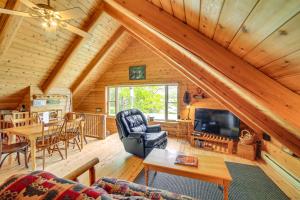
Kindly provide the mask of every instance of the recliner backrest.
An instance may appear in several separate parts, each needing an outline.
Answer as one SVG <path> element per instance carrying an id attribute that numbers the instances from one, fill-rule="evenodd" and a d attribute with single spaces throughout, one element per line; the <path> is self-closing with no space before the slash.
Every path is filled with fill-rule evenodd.
<path id="1" fill-rule="evenodd" d="M 142 112 L 140 110 L 136 109 L 128 109 L 130 110 L 126 110 L 119 112 L 116 116 L 116 118 L 117 126 L 120 138 L 125 137 L 127 137 L 130 132 L 146 132 L 147 126 L 147 122 L 146 118 Z"/>

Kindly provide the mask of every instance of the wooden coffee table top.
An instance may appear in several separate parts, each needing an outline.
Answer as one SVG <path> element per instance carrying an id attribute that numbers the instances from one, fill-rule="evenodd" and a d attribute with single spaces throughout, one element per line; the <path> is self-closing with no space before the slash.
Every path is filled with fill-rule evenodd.
<path id="1" fill-rule="evenodd" d="M 218 183 L 220 180 L 232 182 L 232 178 L 228 170 L 223 158 L 210 156 L 198 156 L 198 167 L 186 166 L 182 165 L 174 164 L 176 158 L 179 153 L 161 149 L 153 149 L 151 153 L 147 156 L 143 163 L 143 164 L 151 169 L 173 174 L 185 176 L 193 178 L 205 179 L 209 181 Z"/>

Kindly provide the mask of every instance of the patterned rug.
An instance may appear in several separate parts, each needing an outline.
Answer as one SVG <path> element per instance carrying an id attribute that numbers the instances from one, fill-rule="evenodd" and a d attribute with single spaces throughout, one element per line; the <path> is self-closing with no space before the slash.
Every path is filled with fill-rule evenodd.
<path id="1" fill-rule="evenodd" d="M 232 200 L 285 200 L 289 199 L 280 189 L 260 168 L 256 166 L 240 164 L 236 163 L 226 162 L 228 168 L 233 179 L 233 181 L 231 184 L 229 192 L 229 199 Z M 220 188 L 214 184 L 174 175 L 159 172 L 154 176 L 153 170 L 149 174 L 149 186 L 178 193 L 190 196 L 198 199 L 205 200 L 222 200 L 223 198 L 222 188 Z M 134 182 L 141 184 L 145 184 L 144 179 L 144 171 L 142 171 L 137 177 Z"/>

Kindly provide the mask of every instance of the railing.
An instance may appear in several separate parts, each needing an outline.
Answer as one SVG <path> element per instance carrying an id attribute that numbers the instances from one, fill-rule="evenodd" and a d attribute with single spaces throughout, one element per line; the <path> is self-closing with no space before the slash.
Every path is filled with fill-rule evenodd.
<path id="1" fill-rule="evenodd" d="M 106 135 L 106 115 L 102 114 L 98 114 L 82 113 L 80 114 L 84 115 L 85 121 L 84 128 L 83 130 L 86 137 L 91 137 L 101 139 L 105 139 Z M 75 113 L 78 114 L 80 113 Z"/>
<path id="2" fill-rule="evenodd" d="M 12 126 L 12 122 L 10 121 L 0 120 L 0 131 L 7 128 L 11 128 Z"/>

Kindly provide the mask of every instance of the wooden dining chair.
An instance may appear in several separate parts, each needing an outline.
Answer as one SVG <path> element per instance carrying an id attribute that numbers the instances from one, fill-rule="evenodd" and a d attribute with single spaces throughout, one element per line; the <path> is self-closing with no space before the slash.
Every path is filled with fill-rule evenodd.
<path id="1" fill-rule="evenodd" d="M 69 145 L 69 144 L 73 144 L 77 146 L 80 151 L 81 151 L 81 149 L 79 143 L 78 135 L 80 135 L 80 131 L 81 126 L 82 118 L 73 119 L 69 120 L 66 118 L 64 123 L 63 136 L 60 140 L 64 142 L 65 156 L 67 160 L 67 157 Z"/>
<path id="2" fill-rule="evenodd" d="M 35 124 L 35 120 L 32 118 L 17 118 L 19 119 L 12 118 L 11 120 L 13 128 L 14 127 L 19 127 L 31 125 Z M 24 137 L 17 136 L 17 140 L 18 138 L 19 142 L 23 142 L 28 140 Z"/>
<path id="3" fill-rule="evenodd" d="M 27 155 L 28 147 L 28 143 L 26 142 L 22 142 L 11 144 L 3 144 L 2 142 L 2 138 L 0 135 L 0 168 L 1 168 L 3 164 L 6 159 L 10 154 L 17 153 L 17 159 L 19 166 L 20 164 L 20 153 L 24 154 L 25 166 L 27 168 L 28 168 Z M 5 155 L 3 159 L 2 160 L 2 155 Z"/>
<path id="4" fill-rule="evenodd" d="M 38 151 L 42 151 L 43 155 L 42 154 L 43 164 L 43 171 L 45 167 L 45 163 L 46 151 L 51 155 L 52 155 L 54 151 L 58 151 L 62 159 L 64 159 L 63 155 L 60 150 L 59 145 L 60 141 L 61 142 L 60 138 L 61 139 L 63 132 L 63 126 L 64 122 L 62 121 L 56 121 L 58 122 L 43 123 L 43 127 L 42 136 L 38 138 L 36 142 L 36 146 Z"/>

